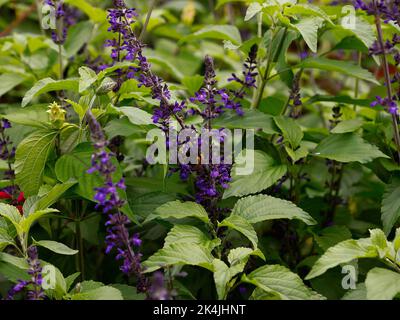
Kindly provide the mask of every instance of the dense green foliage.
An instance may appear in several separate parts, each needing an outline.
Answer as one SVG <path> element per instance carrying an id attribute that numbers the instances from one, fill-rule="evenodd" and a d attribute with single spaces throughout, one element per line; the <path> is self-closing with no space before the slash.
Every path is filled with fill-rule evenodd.
<path id="1" fill-rule="evenodd" d="M 134 7 L 139 15 L 131 27 L 146 45 L 143 49 L 153 72 L 168 84 L 172 101 L 185 101 L 188 108 L 201 108 L 193 98 L 207 80 L 207 56 L 213 57 L 218 88 L 233 92 L 240 89 L 240 83 L 228 81 L 232 73 L 242 77 L 243 64 L 253 50 L 257 50 L 256 86 L 247 88 L 240 100 L 243 116 L 229 109 L 216 118 L 206 122 L 198 114 L 186 116 L 178 111 L 171 123 L 179 129 L 181 115 L 189 126 L 254 130 L 254 170 L 246 175 L 235 174 L 238 163 L 233 164 L 229 188 L 218 187 L 218 193 L 208 205 L 197 198 L 199 177 L 194 172 L 182 181 L 175 164 L 148 164 L 145 154 L 152 142 L 145 138 L 150 130 L 161 126 L 153 117 L 160 103 L 151 88 L 141 84 L 138 78 L 127 78 L 126 73 L 138 67 L 138 61 L 110 61 L 111 48 L 103 44 L 116 36 L 108 30 L 107 9 L 112 7 L 112 1 L 92 0 L 64 0 L 65 5 L 78 11 L 77 20 L 69 28 L 65 43 L 57 44 L 51 40 L 51 30 L 43 29 L 42 1 L 0 1 L 0 97 L 0 117 L 10 122 L 11 129 L 4 122 L 0 131 L 0 168 L 4 176 L 0 182 L 0 296 L 6 298 L 8 291 L 16 284 L 31 277 L 27 272 L 32 266 L 31 248 L 37 248 L 43 275 L 49 282 L 43 293 L 47 299 L 156 299 L 158 294 L 177 299 L 393 299 L 400 294 L 400 144 L 398 133 L 398 115 L 388 105 L 374 103 L 376 96 L 387 97 L 387 77 L 396 79 L 391 84 L 394 105 L 398 106 L 400 95 L 400 69 L 394 57 L 400 40 L 386 54 L 370 54 L 374 43 L 400 35 L 399 23 L 381 23 L 378 32 L 376 18 L 360 10 L 342 9 L 348 2 L 277 0 L 203 0 L 125 1 L 128 8 Z M 140 236 L 139 245 L 132 249 L 141 257 L 142 275 L 150 287 L 141 291 L 137 275 L 126 276 L 120 269 L 122 262 L 105 253 L 106 222 L 108 218 L 96 204 L 96 189 L 104 185 L 104 177 L 98 172 L 90 172 L 92 155 L 98 151 L 90 124 L 91 116 L 100 124 L 109 143 L 104 150 L 112 151 L 112 182 L 124 180 L 126 187 L 118 191 L 123 202 L 117 212 L 130 220 L 129 233 Z M 28 291 L 36 290 L 34 281 L 14 297 L 22 300 Z M 15 147 L 15 157 L 5 154 Z"/>

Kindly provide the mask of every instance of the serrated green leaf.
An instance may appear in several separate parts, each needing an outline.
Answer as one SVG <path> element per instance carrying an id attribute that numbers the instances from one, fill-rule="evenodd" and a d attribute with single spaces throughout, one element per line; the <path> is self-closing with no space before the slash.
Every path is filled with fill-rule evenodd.
<path id="1" fill-rule="evenodd" d="M 25 196 L 29 196 L 37 194 L 42 183 L 43 173 L 47 159 L 54 145 L 58 132 L 54 130 L 48 131 L 40 130 L 34 132 L 22 141 L 18 146 L 16 150 L 15 170 L 17 183 L 25 194 Z"/>
<path id="2" fill-rule="evenodd" d="M 92 84 L 96 82 L 97 78 L 97 73 L 88 67 L 84 66 L 81 66 L 78 71 L 80 76 L 79 83 L 79 93 L 82 93 L 89 88 Z"/>
<path id="3" fill-rule="evenodd" d="M 250 283 L 267 292 L 278 295 L 281 300 L 320 300 L 325 298 L 314 292 L 304 284 L 300 277 L 285 267 L 280 265 L 267 265 L 257 269 L 248 275 L 242 276 L 242 281 Z"/>
<path id="4" fill-rule="evenodd" d="M 201 205 L 194 202 L 182 202 L 178 200 L 176 201 L 169 202 L 157 208 L 154 215 L 163 219 L 173 218 L 177 219 L 181 219 L 191 217 L 198 219 L 206 223 L 210 221 L 207 213 L 205 209 Z"/>
<path id="5" fill-rule="evenodd" d="M 365 281 L 367 292 L 367 300 L 392 300 L 400 291 L 400 274 L 390 270 L 381 268 L 374 268 L 368 272 L 367 277 Z"/>
<path id="6" fill-rule="evenodd" d="M 304 60 L 300 63 L 297 67 L 304 69 L 317 69 L 329 71 L 333 71 L 337 72 L 356 78 L 374 83 L 379 85 L 379 83 L 372 74 L 368 71 L 353 63 L 346 61 L 338 60 L 334 60 L 322 57 L 312 57 Z"/>
<path id="7" fill-rule="evenodd" d="M 118 110 L 127 117 L 132 124 L 139 125 L 148 125 L 153 124 L 152 115 L 149 113 L 145 111 L 135 107 L 119 107 Z"/>
<path id="8" fill-rule="evenodd" d="M 31 210 L 40 210 L 45 209 L 49 207 L 55 203 L 64 193 L 77 183 L 76 181 L 69 181 L 71 182 L 66 182 L 61 184 L 57 184 L 47 193 L 41 197 L 35 205 L 31 207 Z"/>
<path id="9" fill-rule="evenodd" d="M 317 261 L 314 265 L 312 269 L 309 273 L 306 278 L 308 280 L 317 277 L 325 272 L 329 269 L 334 267 L 342 263 L 350 262 L 350 261 L 361 258 L 372 258 L 378 256 L 378 252 L 375 246 L 371 243 L 370 239 L 362 239 L 358 240 L 351 239 L 341 242 L 334 246 L 329 248 Z"/>
<path id="10" fill-rule="evenodd" d="M 239 31 L 236 26 L 228 25 L 211 25 L 205 27 L 194 33 L 185 37 L 180 41 L 184 42 L 193 41 L 201 39 L 208 39 L 227 40 L 231 42 L 236 45 L 240 45 L 242 41 L 241 42 L 241 37 Z"/>
<path id="11" fill-rule="evenodd" d="M 219 117 L 213 120 L 212 121 L 212 127 L 215 128 L 240 129 L 263 129 L 264 132 L 268 134 L 274 134 L 278 133 L 278 129 L 275 124 L 272 116 L 264 113 L 257 110 L 247 110 L 242 117 L 235 112 L 225 112 Z"/>
<path id="12" fill-rule="evenodd" d="M 47 240 L 42 240 L 40 241 L 34 241 L 34 245 L 40 246 L 62 255 L 74 255 L 79 252 L 77 251 L 79 250 L 74 250 L 59 242 Z"/>
<path id="13" fill-rule="evenodd" d="M 400 217 L 400 179 L 395 178 L 390 184 L 386 185 L 384 194 L 382 200 L 381 213 L 382 213 L 381 217 L 383 225 L 384 232 L 388 235 L 394 225 Z"/>
<path id="14" fill-rule="evenodd" d="M 285 140 L 286 141 L 291 145 L 292 149 L 296 149 L 299 147 L 300 143 L 303 138 L 304 135 L 302 131 L 300 126 L 296 123 L 294 119 L 282 116 L 277 116 L 279 117 L 274 117 L 274 121 L 281 131 L 283 136 Z"/>
<path id="15" fill-rule="evenodd" d="M 229 188 L 225 190 L 223 198 L 228 198 L 234 196 L 242 196 L 259 192 L 268 188 L 281 178 L 287 172 L 287 166 L 279 163 L 269 155 L 259 150 L 254 150 L 254 168 L 251 174 L 245 175 L 238 175 L 236 169 L 238 165 L 234 163 L 232 170 L 232 179 Z"/>
<path id="16" fill-rule="evenodd" d="M 305 18 L 301 19 L 298 23 L 290 25 L 294 28 L 301 34 L 304 40 L 312 52 L 317 52 L 318 36 L 318 31 L 323 25 L 323 21 L 325 21 L 321 18 L 315 17 L 311 17 L 313 18 Z"/>
<path id="17" fill-rule="evenodd" d="M 27 78 L 24 76 L 19 74 L 13 73 L 5 73 L 1 75 L 0 76 L 0 97 L 2 96 L 15 87 L 24 82 Z"/>
<path id="18" fill-rule="evenodd" d="M 188 265 L 199 266 L 207 269 L 213 272 L 213 267 L 212 263 L 213 259 L 214 259 L 209 250 L 201 246 L 190 243 L 175 243 L 163 248 L 158 251 L 144 262 L 143 261 L 143 265 L 146 269 L 145 272 L 147 273 L 152 272 L 160 268 L 175 265 Z"/>
<path id="19" fill-rule="evenodd" d="M 206 248 L 212 250 L 219 245 L 220 245 L 221 241 L 220 239 L 215 239 L 211 240 L 207 234 L 206 234 L 198 228 L 190 225 L 175 225 L 168 233 L 164 241 L 164 246 L 168 246 L 174 243 L 192 243 Z"/>
<path id="20" fill-rule="evenodd" d="M 232 211 L 232 215 L 238 215 L 242 217 L 247 221 L 251 223 L 255 223 L 268 220 L 277 219 L 297 219 L 301 220 L 307 224 L 310 225 L 316 224 L 316 221 L 308 214 L 291 202 L 282 199 L 276 198 L 266 195 L 257 195 L 243 198 L 237 201 Z"/>
<path id="21" fill-rule="evenodd" d="M 230 228 L 239 232 L 245 236 L 250 240 L 252 244 L 255 249 L 257 248 L 258 240 L 257 234 L 253 227 L 247 220 L 242 217 L 238 215 L 231 215 L 218 224 L 219 227 L 226 227 Z"/>
<path id="22" fill-rule="evenodd" d="M 334 127 L 331 131 L 331 133 L 335 133 L 336 134 L 353 132 L 357 130 L 363 125 L 363 121 L 360 119 L 352 119 L 350 120 L 346 120 L 342 121 Z"/>
<path id="23" fill-rule="evenodd" d="M 376 158 L 388 158 L 388 156 L 383 153 L 375 146 L 370 144 L 361 138 L 359 135 L 351 133 L 344 133 L 342 134 L 331 134 L 320 142 L 314 152 L 316 156 L 346 163 L 349 162 L 355 162 L 366 163 L 371 161 Z"/>
<path id="24" fill-rule="evenodd" d="M 101 287 L 91 290 L 71 295 L 71 300 L 123 300 L 123 297 L 121 293 L 118 289 L 111 286 L 101 286 Z"/>
<path id="25" fill-rule="evenodd" d="M 317 243 L 324 251 L 342 241 L 344 241 L 350 239 L 352 235 L 348 228 L 344 226 L 332 226 L 327 228 L 323 229 L 320 235 L 315 237 L 315 239 Z"/>
<path id="26" fill-rule="evenodd" d="M 80 91 L 79 90 L 79 83 L 78 79 L 74 79 L 54 80 L 50 78 L 44 78 L 46 79 L 39 80 L 25 95 L 20 106 L 24 107 L 28 105 L 34 98 L 44 93 L 53 91 L 68 90 L 76 92 Z"/>

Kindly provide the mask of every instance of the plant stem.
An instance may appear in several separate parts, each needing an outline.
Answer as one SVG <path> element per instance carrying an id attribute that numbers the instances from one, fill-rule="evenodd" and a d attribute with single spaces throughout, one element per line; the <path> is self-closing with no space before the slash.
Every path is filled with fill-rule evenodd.
<path id="1" fill-rule="evenodd" d="M 357 78 L 356 77 L 355 84 L 354 99 L 357 99 L 359 95 L 359 79 Z M 362 53 L 360 52 L 358 52 L 357 55 L 358 65 L 361 66 L 362 57 Z M 353 106 L 353 110 L 356 111 L 357 107 L 355 103 Z"/>
<path id="2" fill-rule="evenodd" d="M 272 46 L 274 38 L 277 34 L 272 33 L 271 39 L 268 50 L 267 62 L 266 69 L 264 74 L 261 78 L 261 82 L 256 93 L 255 98 L 253 102 L 252 107 L 256 109 L 258 108 L 264 93 L 266 85 L 268 81 L 270 73 L 272 69 L 271 67 L 277 55 L 279 55 L 282 45 L 287 31 L 286 27 L 284 30 L 284 34 L 281 38 L 278 45 L 275 56 L 272 53 Z"/>
<path id="3" fill-rule="evenodd" d="M 377 15 L 375 15 L 375 23 L 377 31 L 378 37 L 377 37 L 379 45 L 382 51 L 381 58 L 382 63 L 383 67 L 385 80 L 387 91 L 388 99 L 389 103 L 393 101 L 392 89 L 390 76 L 389 67 L 384 46 L 383 34 L 382 29 L 380 17 Z M 396 146 L 397 156 L 396 162 L 400 164 L 400 135 L 397 120 L 397 115 L 391 113 L 392 117 L 392 124 L 394 131 L 394 138 Z M 376 9 L 376 4 L 375 0 L 373 1 Z"/>
<path id="4" fill-rule="evenodd" d="M 156 1 L 158 0 L 153 0 L 150 5 L 149 10 L 147 14 L 146 19 L 140 34 L 138 39 L 141 40 L 142 40 L 146 32 L 151 16 L 156 4 Z"/>

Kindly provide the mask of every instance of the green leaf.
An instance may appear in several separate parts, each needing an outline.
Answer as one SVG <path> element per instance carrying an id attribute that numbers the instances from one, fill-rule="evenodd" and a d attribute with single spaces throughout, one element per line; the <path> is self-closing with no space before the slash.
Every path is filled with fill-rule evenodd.
<path id="1" fill-rule="evenodd" d="M 230 228 L 239 232 L 245 236 L 250 240 L 252 244 L 255 249 L 257 248 L 258 240 L 257 234 L 252 225 L 244 218 L 238 215 L 233 215 L 232 213 L 232 215 L 226 218 L 221 222 L 217 225 L 220 227 L 226 227 Z"/>
<path id="2" fill-rule="evenodd" d="M 278 162 L 267 154 L 258 150 L 254 150 L 254 168 L 251 174 L 245 175 L 241 175 L 237 174 L 237 167 L 242 165 L 234 164 L 232 170 L 232 179 L 229 188 L 225 190 L 223 198 L 228 198 L 234 196 L 242 196 L 259 192 L 268 188 L 281 178 L 287 172 L 287 166 Z"/>
<path id="3" fill-rule="evenodd" d="M 203 84 L 204 80 L 204 77 L 200 75 L 196 75 L 192 76 L 185 76 L 181 81 L 181 82 L 186 88 L 188 92 L 191 96 L 194 96 L 196 92 L 200 89 Z"/>
<path id="4" fill-rule="evenodd" d="M 389 252 L 390 254 L 390 249 L 388 245 L 388 242 L 384 233 L 381 229 L 371 229 L 373 230 L 368 230 L 370 231 L 370 235 L 371 243 L 376 246 L 377 251 L 378 249 L 379 257 L 382 259 L 386 257 Z"/>
<path id="5" fill-rule="evenodd" d="M 331 131 L 331 133 L 335 133 L 336 134 L 353 132 L 357 130 L 363 125 L 363 121 L 360 119 L 352 119 L 350 120 L 346 120 L 342 121 L 334 127 Z"/>
<path id="6" fill-rule="evenodd" d="M 75 281 L 81 274 L 80 272 L 75 272 L 77 273 L 74 273 L 70 275 L 65 278 L 66 287 L 66 291 L 69 291 L 71 287 Z"/>
<path id="7" fill-rule="evenodd" d="M 126 116 L 132 124 L 139 125 L 147 125 L 154 124 L 152 119 L 152 115 L 149 113 L 145 111 L 135 107 L 119 107 L 118 110 L 119 111 Z"/>
<path id="8" fill-rule="evenodd" d="M 400 179 L 394 178 L 390 184 L 386 185 L 382 200 L 381 213 L 382 213 L 381 217 L 383 225 L 384 232 L 388 235 L 394 225 L 400 217 Z"/>
<path id="9" fill-rule="evenodd" d="M 61 184 L 57 184 L 47 193 L 39 199 L 37 203 L 33 206 L 32 205 L 31 210 L 40 210 L 48 208 L 56 202 L 57 202 L 60 197 L 68 190 L 77 183 L 76 181 L 72 181 L 70 182 L 66 182 Z"/>
<path id="10" fill-rule="evenodd" d="M 12 245 L 16 246 L 16 244 L 13 238 L 9 235 L 5 229 L 0 228 L 0 252 L 4 250 L 7 246 Z"/>
<path id="11" fill-rule="evenodd" d="M 101 287 L 75 294 L 71 296 L 71 300 L 123 300 L 123 297 L 121 293 L 118 289 L 111 286 L 101 286 Z"/>
<path id="12" fill-rule="evenodd" d="M 384 154 L 375 146 L 368 143 L 359 136 L 359 135 L 351 133 L 345 133 L 343 134 L 331 134 L 320 142 L 314 152 L 316 156 L 346 163 L 347 162 L 355 162 L 366 163 L 371 161 L 376 158 L 389 158 Z"/>
<path id="13" fill-rule="evenodd" d="M 381 268 L 374 268 L 368 272 L 367 277 L 365 281 L 367 292 L 367 300 L 392 300 L 400 291 L 400 274 L 396 272 L 389 270 Z"/>
<path id="14" fill-rule="evenodd" d="M 84 13 L 94 22 L 99 23 L 103 23 L 106 21 L 107 17 L 107 13 L 103 10 L 99 8 L 93 6 L 88 2 L 85 0 L 65 0 L 64 2 L 73 6 L 74 6 Z"/>
<path id="15" fill-rule="evenodd" d="M 185 37 L 181 40 L 182 42 L 195 41 L 201 39 L 208 39 L 227 40 L 231 42 L 236 45 L 240 45 L 242 43 L 240 33 L 236 26 L 228 25 L 211 25 L 205 27 L 194 33 Z"/>
<path id="16" fill-rule="evenodd" d="M 318 35 L 318 31 L 323 25 L 323 21 L 325 21 L 321 18 L 315 17 L 311 17 L 309 18 L 305 18 L 301 19 L 298 23 L 292 25 L 295 29 L 299 31 L 303 38 L 306 43 L 312 52 L 316 53 L 317 51 Z"/>
<path id="17" fill-rule="evenodd" d="M 297 4 L 288 6 L 285 6 L 284 10 L 284 14 L 291 15 L 308 15 L 316 17 L 316 16 L 321 18 L 331 24 L 333 24 L 327 13 L 325 13 L 322 9 L 315 5 L 309 4 L 302 4 L 301 3 Z"/>
<path id="18" fill-rule="evenodd" d="M 43 240 L 39 241 L 34 241 L 34 244 L 48 249 L 53 252 L 63 255 L 74 255 L 79 252 L 77 251 L 79 250 L 74 250 L 59 242 L 47 240 Z"/>
<path id="19" fill-rule="evenodd" d="M 13 225 L 19 234 L 21 232 L 20 223 L 22 219 L 21 215 L 18 209 L 14 206 L 2 203 L 0 203 L 0 215 L 13 224 Z"/>
<path id="20" fill-rule="evenodd" d="M 244 20 L 244 21 L 248 21 L 261 12 L 263 7 L 257 2 L 252 2 L 247 9 L 246 14 Z"/>
<path id="21" fill-rule="evenodd" d="M 96 82 L 97 78 L 97 76 L 96 72 L 89 68 L 84 66 L 81 66 L 78 71 L 80 76 L 79 83 L 79 93 L 82 93 L 89 88 L 92 84 Z"/>
<path id="22" fill-rule="evenodd" d="M 215 128 L 240 129 L 263 129 L 264 132 L 268 134 L 274 134 L 278 133 L 278 129 L 275 124 L 272 116 L 264 113 L 257 110 L 246 110 L 243 116 L 237 115 L 237 113 L 233 111 L 231 112 L 225 112 L 219 117 L 213 120 L 212 121 L 212 127 Z"/>
<path id="23" fill-rule="evenodd" d="M 374 28 L 368 21 L 364 20 L 364 18 L 357 16 L 356 15 L 355 20 L 356 28 L 350 28 L 352 27 L 347 28 L 347 24 L 339 24 L 335 26 L 335 29 L 340 30 L 343 35 L 345 31 L 348 36 L 353 35 L 356 37 L 364 44 L 366 48 L 370 48 L 375 41 L 376 39 Z"/>
<path id="24" fill-rule="evenodd" d="M 231 279 L 232 278 L 229 267 L 222 261 L 219 259 L 214 259 L 213 262 L 214 273 L 213 274 L 214 280 L 216 287 L 218 298 L 220 300 L 226 299 L 226 295 L 228 290 L 227 285 L 228 283 Z"/>
<path id="25" fill-rule="evenodd" d="M 228 255 L 228 260 L 230 264 L 229 268 L 224 262 L 219 259 L 213 259 L 214 273 L 214 279 L 216 286 L 218 297 L 218 299 L 226 299 L 226 296 L 230 289 L 233 285 L 235 281 L 231 281 L 232 278 L 243 271 L 246 265 L 248 260 L 251 255 L 257 255 L 265 259 L 260 250 L 253 250 L 249 248 L 239 247 L 240 248 L 231 249 Z"/>
<path id="26" fill-rule="evenodd" d="M 21 103 L 22 107 L 27 106 L 32 100 L 34 98 L 44 93 L 53 91 L 68 90 L 78 92 L 79 86 L 79 81 L 76 79 L 54 80 L 50 78 L 44 78 L 46 79 L 39 80 L 25 95 Z"/>
<path id="27" fill-rule="evenodd" d="M 240 216 L 250 223 L 257 223 L 263 221 L 275 219 L 298 219 L 309 225 L 316 224 L 316 221 L 308 214 L 291 202 L 281 199 L 266 195 L 258 195 L 254 196 L 248 196 L 237 201 L 231 214 Z"/>
<path id="28" fill-rule="evenodd" d="M 400 291 L 400 274 L 396 272 L 390 270 L 379 268 L 374 268 L 368 272 L 367 277 L 365 280 L 365 285 L 367 289 L 367 300 L 392 300 Z"/>
<path id="29" fill-rule="evenodd" d="M 325 298 L 314 292 L 304 284 L 300 277 L 285 267 L 280 265 L 267 265 L 257 269 L 248 275 L 243 275 L 242 281 L 250 283 L 267 292 L 278 295 L 281 300 L 320 300 Z"/>
<path id="30" fill-rule="evenodd" d="M 348 104 L 361 106 L 368 107 L 369 107 L 372 101 L 371 99 L 354 99 L 348 96 L 342 95 L 333 96 L 325 95 L 314 95 L 309 99 L 305 101 L 304 102 L 305 105 L 311 105 L 315 103 L 316 102 L 332 102 Z"/>
<path id="31" fill-rule="evenodd" d="M 210 221 L 207 213 L 205 209 L 201 205 L 194 202 L 182 202 L 177 200 L 175 201 L 169 202 L 157 208 L 155 212 L 156 216 L 162 219 L 166 219 L 170 218 L 181 219 L 191 217 L 198 219 L 206 223 Z"/>
<path id="32" fill-rule="evenodd" d="M 65 53 L 68 58 L 70 58 L 77 54 L 80 49 L 90 40 L 93 28 L 93 24 L 89 21 L 84 21 L 76 24 L 69 28 L 68 32 L 68 36 L 64 45 Z"/>
<path id="33" fill-rule="evenodd" d="M 302 61 L 297 67 L 305 69 L 317 69 L 329 71 L 333 71 L 337 72 L 356 78 L 374 83 L 379 85 L 379 83 L 372 74 L 368 71 L 353 63 L 347 61 L 337 60 L 328 59 L 323 57 L 312 57 Z"/>
<path id="34" fill-rule="evenodd" d="M 152 272 L 160 268 L 175 265 L 188 265 L 199 266 L 207 269 L 213 272 L 213 264 L 212 266 L 213 257 L 208 249 L 198 245 L 191 243 L 173 243 L 168 246 L 163 248 L 158 251 L 142 264 L 146 268 L 145 272 L 147 273 Z"/>
<path id="35" fill-rule="evenodd" d="M 25 196 L 29 196 L 37 194 L 41 185 L 45 166 L 48 157 L 51 151 L 54 147 L 55 140 L 57 136 L 58 132 L 54 130 L 40 130 L 32 133 L 19 144 L 16 150 L 15 170 L 17 183 L 25 194 Z"/>
<path id="36" fill-rule="evenodd" d="M 167 247 L 174 243 L 192 243 L 201 246 L 210 250 L 212 250 L 216 247 L 220 245 L 221 241 L 220 239 L 215 239 L 211 240 L 207 234 L 206 234 L 198 228 L 190 225 L 175 225 L 168 233 L 164 241 L 164 246 Z"/>
<path id="37" fill-rule="evenodd" d="M 291 145 L 292 149 L 296 149 L 299 147 L 300 143 L 303 138 L 304 135 L 300 127 L 295 121 L 294 119 L 282 116 L 278 116 L 280 117 L 274 117 L 274 121 L 281 131 L 285 140 L 286 141 Z"/>
<path id="38" fill-rule="evenodd" d="M 26 80 L 26 77 L 22 75 L 15 73 L 5 73 L 1 75 L 0 76 L 0 97 L 2 96 L 15 87 L 22 83 Z"/>
<path id="39" fill-rule="evenodd" d="M 29 280 L 29 276 L 26 271 L 29 266 L 25 259 L 13 256 L 4 252 L 0 252 L 0 274 L 10 281 L 15 282 L 19 280 Z"/>
<path id="40" fill-rule="evenodd" d="M 342 300 L 367 300 L 367 293 L 366 288 L 364 283 L 362 283 L 356 285 L 356 289 L 348 291 L 342 298 Z"/>
<path id="41" fill-rule="evenodd" d="M 138 293 L 136 287 L 130 286 L 123 284 L 112 284 L 111 287 L 118 289 L 121 293 L 123 297 L 123 300 L 145 300 L 146 298 L 146 294 L 142 293 Z"/>
<path id="42" fill-rule="evenodd" d="M 323 229 L 320 235 L 315 237 L 315 239 L 317 243 L 324 251 L 342 241 L 349 240 L 352 236 L 352 235 L 348 228 L 344 226 L 332 226 L 327 228 Z"/>
<path id="43" fill-rule="evenodd" d="M 28 233 L 31 227 L 36 221 L 49 214 L 58 212 L 58 210 L 49 208 L 48 209 L 40 210 L 29 214 L 20 221 L 20 226 L 23 232 Z"/>
<path id="44" fill-rule="evenodd" d="M 378 253 L 376 247 L 371 243 L 370 239 L 362 239 L 358 240 L 351 239 L 341 242 L 334 246 L 329 248 L 317 261 L 314 265 L 312 269 L 309 273 L 306 278 L 308 280 L 317 277 L 325 272 L 329 269 L 334 267 L 340 264 L 349 262 L 356 259 L 363 258 L 370 258 L 377 257 Z"/>

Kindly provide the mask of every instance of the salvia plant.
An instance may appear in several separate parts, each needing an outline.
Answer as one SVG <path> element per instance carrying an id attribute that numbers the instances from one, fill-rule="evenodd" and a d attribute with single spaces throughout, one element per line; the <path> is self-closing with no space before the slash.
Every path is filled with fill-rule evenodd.
<path id="1" fill-rule="evenodd" d="M 399 127 L 400 83 L 400 1 L 396 0 L 216 0 L 150 1 L 122 0 L 30 0 L 22 1 L 0 1 L 0 285 L 1 300 L 180 300 L 185 299 L 252 300 L 399 299 L 400 295 L 400 139 Z"/>

